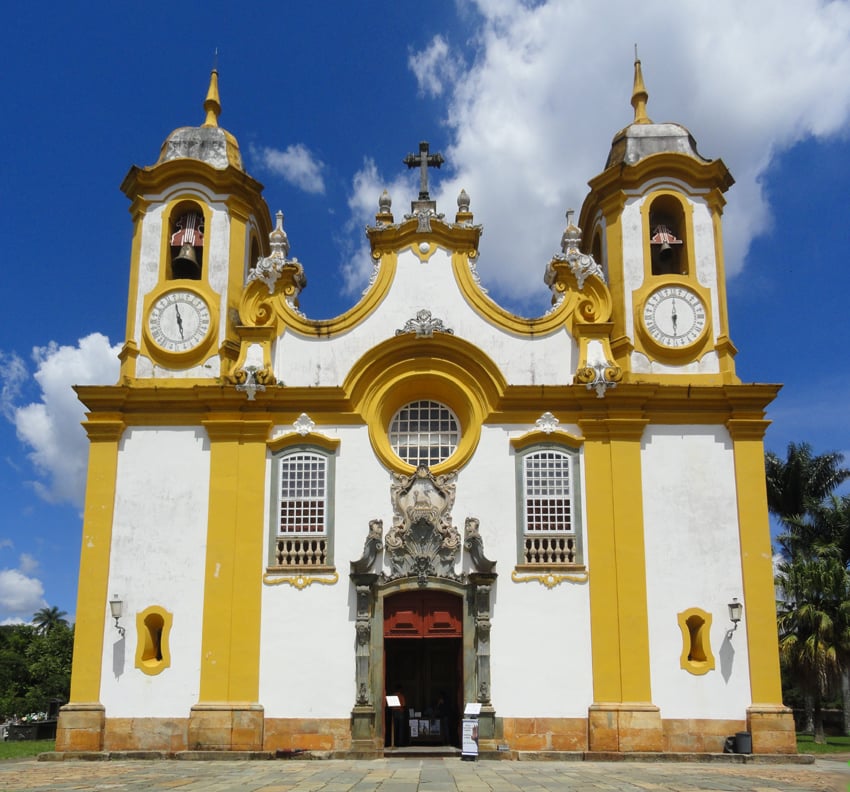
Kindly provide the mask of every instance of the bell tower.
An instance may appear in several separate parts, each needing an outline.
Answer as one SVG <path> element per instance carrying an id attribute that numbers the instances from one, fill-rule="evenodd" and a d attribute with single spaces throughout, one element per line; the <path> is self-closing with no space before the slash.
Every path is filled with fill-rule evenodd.
<path id="1" fill-rule="evenodd" d="M 163 143 L 158 161 L 152 166 L 131 168 L 120 188 L 130 198 L 134 227 L 125 343 L 120 356 L 122 381 L 174 379 L 213 379 L 228 373 L 239 346 L 235 332 L 239 294 L 250 269 L 267 249 L 271 222 L 261 185 L 244 171 L 237 139 L 217 124 L 221 111 L 217 71 L 213 69 L 204 105 L 205 119 L 201 126 L 177 128 Z"/>
<path id="2" fill-rule="evenodd" d="M 702 158 L 689 131 L 677 123 L 654 123 L 647 115 L 648 96 L 639 60 L 634 61 L 633 122 L 615 135 L 604 171 L 589 182 L 591 190 L 583 205 L 580 222 L 594 256 L 607 274 L 614 304 L 612 350 L 628 381 L 681 382 L 683 377 L 703 385 L 737 383 L 733 358 L 736 351 L 729 338 L 722 237 L 723 194 L 734 182 L 722 160 Z"/>

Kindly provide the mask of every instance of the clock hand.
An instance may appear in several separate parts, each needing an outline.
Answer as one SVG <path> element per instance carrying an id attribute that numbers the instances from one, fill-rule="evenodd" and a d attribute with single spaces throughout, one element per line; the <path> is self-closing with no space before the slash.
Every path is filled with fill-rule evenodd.
<path id="1" fill-rule="evenodd" d="M 180 335 L 182 341 L 184 338 L 183 323 L 182 318 L 180 314 L 178 305 L 175 304 L 176 317 L 178 328 Z"/>
<path id="2" fill-rule="evenodd" d="M 672 311 L 671 316 L 673 328 L 673 335 L 675 336 L 677 333 L 677 319 L 676 304 L 674 299 L 672 302 Z"/>

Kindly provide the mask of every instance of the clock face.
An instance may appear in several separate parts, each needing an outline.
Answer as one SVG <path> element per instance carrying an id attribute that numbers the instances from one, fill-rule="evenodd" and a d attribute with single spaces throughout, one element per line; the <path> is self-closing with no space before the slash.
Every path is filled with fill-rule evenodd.
<path id="1" fill-rule="evenodd" d="M 208 334 L 211 324 L 209 307 L 204 299 L 192 291 L 178 289 L 167 293 L 158 298 L 151 308 L 148 317 L 148 327 L 152 340 L 163 349 L 172 352 L 185 352 L 194 349 L 202 343 Z"/>
<path id="2" fill-rule="evenodd" d="M 693 343 L 702 335 L 707 323 L 706 309 L 700 297 L 688 288 L 677 286 L 667 286 L 655 290 L 645 302 L 643 310 L 643 321 L 649 335 L 658 343 L 671 349 L 688 346 Z"/>

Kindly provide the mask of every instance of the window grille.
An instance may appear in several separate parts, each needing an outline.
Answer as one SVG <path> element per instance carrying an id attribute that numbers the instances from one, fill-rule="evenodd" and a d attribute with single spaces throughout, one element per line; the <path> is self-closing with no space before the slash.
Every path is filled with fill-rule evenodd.
<path id="1" fill-rule="evenodd" d="M 525 565 L 557 565 L 581 563 L 577 518 L 575 514 L 572 493 L 572 483 L 576 474 L 576 464 L 575 455 L 559 449 L 547 448 L 530 452 L 522 457 L 521 472 L 522 499 L 521 510 L 521 529 L 519 563 Z"/>
<path id="2" fill-rule="evenodd" d="M 389 430 L 389 438 L 392 449 L 402 460 L 416 467 L 423 465 L 430 467 L 445 461 L 455 452 L 460 438 L 459 423 L 454 413 L 446 406 L 437 402 L 420 400 L 408 404 L 400 409 L 392 419 Z"/>
<path id="3" fill-rule="evenodd" d="M 570 488 L 571 460 L 567 454 L 554 450 L 548 450 L 530 454 L 524 458 L 525 506 L 525 529 L 528 533 L 572 531 Z"/>
<path id="4" fill-rule="evenodd" d="M 279 534 L 289 534 L 309 535 L 324 534 L 326 530 L 327 489 L 326 485 L 327 459 L 321 455 L 302 452 L 283 457 L 280 462 Z"/>

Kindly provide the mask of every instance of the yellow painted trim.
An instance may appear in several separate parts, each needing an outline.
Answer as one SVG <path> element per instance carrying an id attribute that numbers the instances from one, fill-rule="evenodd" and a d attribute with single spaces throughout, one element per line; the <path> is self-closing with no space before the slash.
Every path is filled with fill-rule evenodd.
<path id="1" fill-rule="evenodd" d="M 638 415 L 654 424 L 722 424 L 732 418 L 761 420 L 781 385 L 728 383 L 720 387 L 678 378 L 668 384 L 653 382 L 622 382 L 603 399 L 581 386 L 510 386 L 489 377 L 497 374 L 461 355 L 465 378 L 489 410 L 484 424 L 533 425 L 544 409 L 555 412 L 564 426 L 578 424 L 580 419 Z M 385 354 L 363 360 L 358 374 L 347 383 L 353 394 L 338 388 L 305 388 L 269 387 L 251 403 L 231 385 L 189 380 L 170 380 L 167 388 L 147 380 L 112 386 L 76 386 L 76 393 L 92 414 L 117 416 L 133 426 L 171 426 L 196 424 L 204 417 L 221 414 L 250 415 L 252 419 L 267 419 L 278 427 L 292 423 L 309 403 L 310 414 L 319 424 L 332 421 L 344 425 L 363 425 L 367 416 L 361 405 L 374 398 L 368 375 L 381 376 L 383 360 L 390 368 L 393 354 L 404 360 L 406 345 L 396 350 L 388 339 Z"/>
<path id="2" fill-rule="evenodd" d="M 594 527 L 588 534 L 588 557 L 604 574 L 596 574 L 590 582 L 590 599 L 594 702 L 651 702 L 644 532 L 642 515 L 641 438 L 647 421 L 625 417 L 578 420 L 585 437 L 584 450 L 587 524 Z"/>
<path id="3" fill-rule="evenodd" d="M 481 350 L 464 340 L 450 334 L 437 334 L 429 338 L 418 338 L 413 334 L 404 334 L 387 340 L 368 351 L 350 370 L 343 387 L 350 397 L 355 411 L 365 418 L 373 448 L 380 460 L 388 469 L 409 475 L 416 469 L 401 460 L 392 450 L 387 432 L 392 416 L 403 406 L 412 400 L 429 399 L 446 404 L 456 415 L 460 424 L 461 437 L 455 452 L 449 459 L 432 468 L 432 472 L 440 474 L 461 468 L 469 461 L 477 446 L 482 425 L 503 393 L 506 383 L 498 368 Z"/>
<path id="4" fill-rule="evenodd" d="M 276 336 L 286 332 L 296 332 L 307 337 L 331 337 L 348 331 L 372 314 L 388 294 L 395 275 L 397 264 L 397 253 L 388 252 L 380 256 L 380 265 L 374 282 L 360 301 L 350 309 L 337 317 L 325 320 L 310 320 L 294 311 L 286 300 L 285 283 L 276 284 L 275 294 L 270 294 L 266 285 L 260 281 L 252 281 L 243 290 L 239 305 L 239 315 L 245 325 L 274 327 Z"/>
<path id="5" fill-rule="evenodd" d="M 136 614 L 137 647 L 135 657 L 135 667 L 147 675 L 157 675 L 171 665 L 170 642 L 170 634 L 173 622 L 173 614 L 160 606 L 152 605 Z M 150 617 L 159 617 L 162 621 L 162 628 L 159 640 L 159 648 L 161 657 L 158 661 L 155 657 L 147 657 L 153 650 L 153 640 L 147 622 Z"/>
<path id="6" fill-rule="evenodd" d="M 121 357 L 121 377 L 134 377 L 136 369 L 135 364 L 138 353 L 138 342 L 136 338 L 136 317 L 138 305 L 143 296 L 139 294 L 139 281 L 141 254 L 141 249 L 145 218 L 148 205 L 143 199 L 137 198 L 130 207 L 133 218 L 133 237 L 131 247 L 130 266 L 125 334 L 125 349 L 129 352 Z M 134 350 L 135 354 L 129 354 L 130 350 Z"/>
<path id="7" fill-rule="evenodd" d="M 713 615 L 698 607 L 693 607 L 677 614 L 677 620 L 682 636 L 682 652 L 680 656 L 680 667 L 693 675 L 702 675 L 715 668 L 715 659 L 711 649 L 710 640 L 710 633 Z M 692 619 L 699 619 L 703 623 L 697 628 L 696 647 L 689 621 Z M 704 655 L 703 659 L 692 659 L 695 649 L 698 654 Z"/>
<path id="8" fill-rule="evenodd" d="M 726 422 L 733 444 L 741 558 L 744 593 L 744 616 L 746 627 L 752 705 L 782 705 L 782 695 L 780 678 L 775 598 L 764 467 L 763 435 L 770 422 L 756 419 L 732 419 Z"/>
<path id="9" fill-rule="evenodd" d="M 108 585 L 119 444 L 125 428 L 124 422 L 113 413 L 88 417 L 84 425 L 89 438 L 89 459 L 82 536 L 70 698 L 70 703 L 90 703 L 99 702 L 108 595 Z"/>
<path id="10" fill-rule="evenodd" d="M 305 435 L 296 432 L 292 432 L 273 438 L 267 442 L 267 446 L 272 453 L 276 453 L 286 448 L 304 445 L 313 445 L 332 453 L 338 450 L 342 441 L 338 438 L 334 438 L 314 432 L 310 432 Z"/>
<path id="11" fill-rule="evenodd" d="M 574 449 L 579 449 L 584 442 L 584 438 L 572 434 L 563 430 L 558 430 L 548 433 L 538 429 L 534 429 L 518 437 L 510 438 L 509 442 L 512 448 L 516 451 L 522 451 L 531 446 L 548 443 L 554 443 L 568 446 Z"/>
<path id="12" fill-rule="evenodd" d="M 302 572 L 272 573 L 265 573 L 262 578 L 265 585 L 280 585 L 284 584 L 292 586 L 298 590 L 302 590 L 312 584 L 333 585 L 337 583 L 339 579 L 339 575 L 335 570 L 330 577 L 315 575 L 307 575 Z"/>
<path id="13" fill-rule="evenodd" d="M 266 528 L 264 516 L 267 442 L 271 421 L 234 415 L 207 419 L 202 422 L 210 439 L 209 517 L 208 522 L 199 703 L 230 702 L 257 702 L 259 693 L 261 578 L 256 572 L 265 551 Z"/>
<path id="14" fill-rule="evenodd" d="M 515 569 L 511 573 L 511 580 L 516 583 L 537 582 L 551 589 L 563 582 L 583 583 L 588 581 L 589 577 L 586 570 L 573 572 L 574 573 L 551 571 L 545 571 L 535 574 L 528 573 L 524 574 Z"/>
<path id="15" fill-rule="evenodd" d="M 563 301 L 550 313 L 538 318 L 528 318 L 520 317 L 504 309 L 483 292 L 474 279 L 470 267 L 470 250 L 452 254 L 452 266 L 455 278 L 467 303 L 483 318 L 493 325 L 509 332 L 525 336 L 543 335 L 555 332 L 564 327 L 570 316 L 574 311 L 581 294 L 566 294 Z"/>

